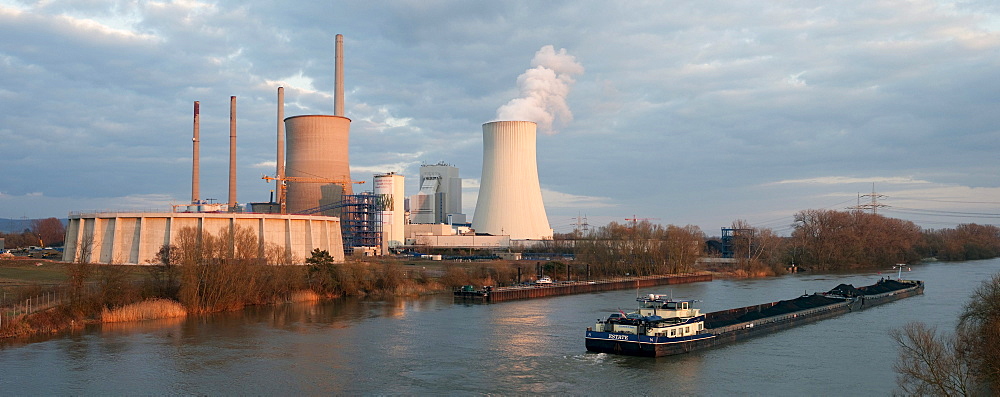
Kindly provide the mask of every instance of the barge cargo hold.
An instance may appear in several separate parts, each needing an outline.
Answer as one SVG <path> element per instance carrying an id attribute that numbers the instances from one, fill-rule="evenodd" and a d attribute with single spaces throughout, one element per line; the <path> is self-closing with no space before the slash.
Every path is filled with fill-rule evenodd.
<path id="1" fill-rule="evenodd" d="M 712 274 L 707 272 L 697 272 L 679 274 L 646 276 L 622 277 L 599 280 L 563 282 L 553 282 L 541 284 L 519 285 L 476 290 L 471 286 L 459 288 L 454 291 L 454 297 L 456 301 L 475 301 L 493 303 L 506 301 L 595 292 L 612 290 L 641 288 L 662 285 L 712 281 Z"/>
<path id="2" fill-rule="evenodd" d="M 868 308 L 923 293 L 924 285 L 923 281 L 901 280 L 880 280 L 877 284 L 856 288 L 848 284 L 841 284 L 829 292 L 804 295 L 794 299 L 702 314 L 693 306 L 694 300 L 675 300 L 653 294 L 636 299 L 641 303 L 638 311 L 630 313 L 614 313 L 605 320 L 600 320 L 592 327 L 587 328 L 585 340 L 587 351 L 629 355 L 658 357 L 685 353 L 766 334 L 849 312 Z"/>

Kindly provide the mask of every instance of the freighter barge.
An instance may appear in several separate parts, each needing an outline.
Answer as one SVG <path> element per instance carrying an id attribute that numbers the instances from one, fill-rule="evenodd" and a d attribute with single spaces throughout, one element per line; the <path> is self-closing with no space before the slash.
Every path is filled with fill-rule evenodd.
<path id="1" fill-rule="evenodd" d="M 842 284 L 827 292 L 801 296 L 794 299 L 702 314 L 695 308 L 693 300 L 674 300 L 661 295 L 652 294 L 637 298 L 641 305 L 637 311 L 629 313 L 613 313 L 606 319 L 600 320 L 586 331 L 586 348 L 593 352 L 656 357 L 680 354 L 750 338 L 849 312 L 863 309 L 923 293 L 924 285 L 923 281 L 884 279 L 873 285 L 856 288 L 849 284 Z"/>

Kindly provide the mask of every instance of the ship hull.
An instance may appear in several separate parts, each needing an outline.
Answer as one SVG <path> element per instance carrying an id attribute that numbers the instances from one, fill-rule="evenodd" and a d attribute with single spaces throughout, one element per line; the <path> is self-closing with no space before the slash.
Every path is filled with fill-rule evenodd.
<path id="1" fill-rule="evenodd" d="M 825 319 L 846 313 L 865 309 L 924 293 L 924 284 L 917 280 L 912 287 L 874 295 L 846 298 L 839 302 L 803 310 L 710 328 L 706 328 L 702 333 L 682 338 L 650 337 L 650 336 L 587 330 L 585 343 L 588 351 L 604 353 L 653 357 L 659 357 L 687 353 L 755 337 Z M 713 320 L 735 313 L 742 314 L 759 310 L 763 307 L 771 307 L 779 302 L 768 304 L 751 306 L 706 314 L 706 324 L 710 324 Z"/>
<path id="2" fill-rule="evenodd" d="M 714 335 L 708 334 L 700 334 L 679 338 L 653 337 L 642 335 L 623 334 L 603 332 L 587 331 L 586 344 L 587 351 L 640 356 L 655 357 L 685 353 L 713 345 Z"/>

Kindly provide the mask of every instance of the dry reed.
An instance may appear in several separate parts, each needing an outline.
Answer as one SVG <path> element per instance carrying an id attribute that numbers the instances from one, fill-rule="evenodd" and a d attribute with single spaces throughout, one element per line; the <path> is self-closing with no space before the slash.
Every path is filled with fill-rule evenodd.
<path id="1" fill-rule="evenodd" d="M 162 299 L 153 299 L 127 305 L 112 310 L 104 309 L 101 315 L 101 321 L 106 323 L 113 322 L 119 322 L 136 321 L 156 319 L 187 316 L 187 310 L 178 302 L 172 300 Z"/>
<path id="2" fill-rule="evenodd" d="M 310 290 L 299 290 L 291 293 L 290 296 L 289 301 L 294 302 L 304 302 L 317 301 L 323 298 L 319 294 L 314 291 Z"/>

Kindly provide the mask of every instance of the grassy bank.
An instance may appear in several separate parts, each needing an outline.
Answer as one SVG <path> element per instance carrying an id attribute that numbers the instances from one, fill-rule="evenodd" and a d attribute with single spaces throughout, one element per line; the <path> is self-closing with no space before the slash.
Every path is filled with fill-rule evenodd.
<path id="1" fill-rule="evenodd" d="M 0 260 L 0 286 L 9 285 L 20 285 L 34 283 L 57 283 L 64 282 L 67 278 L 65 267 L 64 263 L 47 260 L 24 258 L 6 258 Z"/>
<path id="2" fill-rule="evenodd" d="M 130 266 L 14 260 L 0 262 L 0 273 L 4 283 L 0 285 L 9 307 L 0 308 L 3 324 L 0 328 L 0 338 L 64 331 L 88 324 L 150 320 L 241 309 L 245 306 L 328 299 L 346 296 L 363 296 L 377 298 L 420 295 L 447 292 L 459 285 L 496 285 L 499 277 L 516 278 L 516 268 L 505 262 L 479 263 L 456 263 L 437 261 L 403 261 L 380 259 L 339 263 L 320 263 L 304 266 L 274 266 L 245 261 L 214 261 L 210 264 Z M 49 305 L 38 305 L 39 294 L 44 294 Z M 36 303 L 26 307 L 27 298 Z"/>
<path id="3" fill-rule="evenodd" d="M 382 298 L 442 293 L 463 285 L 506 286 L 516 282 L 532 280 L 537 266 L 556 279 L 576 279 L 584 279 L 583 266 L 522 261 L 459 262 L 382 258 L 334 263 L 330 257 L 317 252 L 305 265 L 261 265 L 255 260 L 205 260 L 198 264 L 131 266 L 70 263 L 47 263 L 37 267 L 29 263 L 1 264 L 12 283 L 19 284 L 22 291 L 9 301 L 19 302 L 41 291 L 53 295 L 37 283 L 58 281 L 56 287 L 49 285 L 44 288 L 59 290 L 51 308 L 13 319 L 5 318 L 0 337 L 18 336 L 59 331 L 93 323 L 110 323 L 179 317 L 242 309 L 246 306 L 329 299 L 347 296 Z M 13 291 L 12 287 L 1 287 L 6 291 Z"/>

